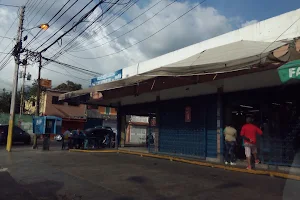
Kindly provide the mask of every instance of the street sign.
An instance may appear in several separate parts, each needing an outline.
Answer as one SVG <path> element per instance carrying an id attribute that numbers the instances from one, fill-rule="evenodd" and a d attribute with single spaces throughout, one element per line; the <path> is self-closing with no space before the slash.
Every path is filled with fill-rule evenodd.
<path id="1" fill-rule="evenodd" d="M 122 69 L 119 70 L 108 74 L 105 74 L 98 77 L 94 77 L 96 78 L 91 79 L 91 86 L 99 85 L 101 84 L 110 82 L 122 79 Z"/>
<path id="2" fill-rule="evenodd" d="M 41 79 L 40 82 L 40 84 L 41 86 L 46 88 L 49 89 L 52 87 L 52 81 L 50 80 L 45 79 Z"/>

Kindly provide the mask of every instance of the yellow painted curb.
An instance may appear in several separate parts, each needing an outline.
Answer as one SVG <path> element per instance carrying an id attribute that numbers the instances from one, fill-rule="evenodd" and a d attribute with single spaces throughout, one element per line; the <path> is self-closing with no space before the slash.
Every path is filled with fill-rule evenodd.
<path id="1" fill-rule="evenodd" d="M 232 171 L 246 173 L 260 175 L 268 175 L 274 177 L 278 177 L 287 179 L 291 179 L 300 181 L 300 176 L 296 175 L 279 172 L 263 170 L 249 170 L 236 167 L 221 165 L 223 164 L 217 164 L 192 160 L 184 159 L 182 158 L 163 155 L 159 155 L 155 154 L 138 152 L 134 151 L 122 150 L 83 150 L 71 149 L 70 152 L 78 152 L 99 153 L 122 153 L 126 154 L 137 155 L 143 157 L 149 157 L 154 158 L 163 159 L 185 163 L 209 167 L 222 169 Z"/>
<path id="2" fill-rule="evenodd" d="M 119 151 L 117 150 L 88 150 L 74 149 L 69 149 L 69 152 L 78 152 L 93 153 L 115 153 Z"/>

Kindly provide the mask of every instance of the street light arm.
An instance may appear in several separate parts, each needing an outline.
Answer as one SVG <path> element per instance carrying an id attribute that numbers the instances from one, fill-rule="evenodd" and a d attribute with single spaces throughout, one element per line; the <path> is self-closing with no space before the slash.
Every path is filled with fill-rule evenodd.
<path id="1" fill-rule="evenodd" d="M 37 28 L 39 28 L 43 30 L 47 30 L 49 28 L 49 24 L 47 23 L 43 23 L 45 24 L 41 24 L 37 26 L 27 29 L 22 29 L 22 31 L 27 31 Z"/>

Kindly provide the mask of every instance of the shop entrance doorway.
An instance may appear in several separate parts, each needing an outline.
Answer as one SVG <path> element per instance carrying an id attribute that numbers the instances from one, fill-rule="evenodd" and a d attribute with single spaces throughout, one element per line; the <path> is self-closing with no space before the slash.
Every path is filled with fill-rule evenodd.
<path id="1" fill-rule="evenodd" d="M 243 140 L 240 134 L 242 126 L 246 123 L 246 119 L 247 117 L 251 117 L 253 119 L 253 123 L 259 127 L 261 127 L 262 121 L 262 112 L 259 104 L 252 103 L 246 102 L 242 102 L 244 103 L 237 103 L 225 106 L 227 107 L 226 112 L 225 125 L 229 125 L 233 127 L 237 130 L 237 143 L 235 151 L 236 159 L 245 159 L 245 156 L 243 144 Z"/>
<path id="2" fill-rule="evenodd" d="M 231 125 L 236 128 L 238 132 L 236 152 L 237 159 L 245 159 L 244 150 L 242 139 L 240 136 L 241 127 L 245 124 L 246 117 L 250 116 L 254 119 L 253 123 L 263 130 L 263 137 L 257 136 L 257 144 L 259 156 L 263 163 L 275 165 L 295 165 L 300 166 L 300 98 L 295 91 L 298 89 L 299 85 L 290 85 L 277 87 L 252 90 L 226 94 L 224 100 L 224 125 Z"/>

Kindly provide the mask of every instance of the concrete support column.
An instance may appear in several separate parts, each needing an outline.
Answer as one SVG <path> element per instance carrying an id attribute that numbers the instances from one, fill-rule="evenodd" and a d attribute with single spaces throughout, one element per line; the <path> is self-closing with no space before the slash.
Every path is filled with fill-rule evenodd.
<path id="1" fill-rule="evenodd" d="M 223 162 L 224 158 L 223 153 L 224 146 L 223 129 L 222 130 L 223 124 L 223 87 L 219 87 L 217 91 L 218 91 L 217 94 L 217 148 L 218 160 L 219 158 L 220 162 Z"/>
<path id="2" fill-rule="evenodd" d="M 126 117 L 122 111 L 121 107 L 118 107 L 117 114 L 117 124 L 118 140 L 118 146 L 120 147 L 124 147 L 125 141 L 125 129 L 126 121 Z"/>
<path id="3" fill-rule="evenodd" d="M 159 150 L 159 131 L 160 115 L 160 98 L 161 97 L 157 96 L 156 101 L 156 117 L 155 121 L 156 119 L 155 135 L 155 152 L 158 152 Z"/>

